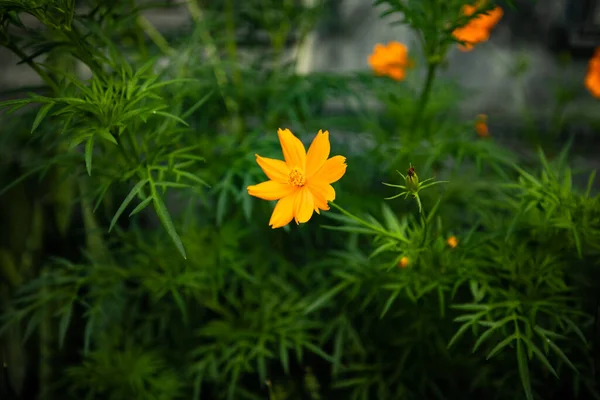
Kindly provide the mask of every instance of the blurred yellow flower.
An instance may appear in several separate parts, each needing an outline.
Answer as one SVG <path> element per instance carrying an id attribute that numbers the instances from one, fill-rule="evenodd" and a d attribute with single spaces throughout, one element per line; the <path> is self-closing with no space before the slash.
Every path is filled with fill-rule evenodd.
<path id="1" fill-rule="evenodd" d="M 372 54 L 368 57 L 368 62 L 370 66 L 377 75 L 387 76 L 395 80 L 400 81 L 405 78 L 405 69 L 413 66 L 413 62 L 409 59 L 407 47 L 403 44 L 395 41 L 391 41 L 387 45 L 377 44 L 375 46 Z"/>
<path id="2" fill-rule="evenodd" d="M 270 220 L 269 224 L 273 229 L 285 226 L 293 220 L 298 224 L 307 222 L 312 216 L 314 211 L 329 210 L 327 202 L 335 199 L 335 191 L 331 184 L 339 180 L 346 172 L 346 158 L 338 155 L 328 159 L 330 152 L 329 132 L 320 130 L 314 139 L 307 153 L 303 144 L 289 129 L 278 129 L 278 135 L 285 161 L 267 158 L 256 155 L 257 162 L 265 174 L 270 180 L 259 184 L 247 187 L 248 193 L 252 196 L 267 200 L 278 200 Z"/>
<path id="3" fill-rule="evenodd" d="M 454 236 L 452 236 L 447 239 L 447 244 L 452 248 L 456 248 L 458 244 L 458 239 Z"/>
<path id="4" fill-rule="evenodd" d="M 410 262 L 408 257 L 405 256 L 401 258 L 398 265 L 400 269 L 401 268 L 407 268 Z"/>
<path id="5" fill-rule="evenodd" d="M 490 32 L 503 16 L 503 9 L 497 6 L 485 14 L 481 14 L 471 20 L 464 26 L 457 28 L 453 31 L 453 36 L 458 40 L 466 43 L 459 45 L 459 49 L 463 51 L 470 51 L 475 44 L 489 40 Z M 481 2 L 478 2 L 474 5 L 464 5 L 461 12 L 466 16 L 471 16 L 480 8 Z"/>
<path id="6" fill-rule="evenodd" d="M 600 46 L 595 51 L 594 55 L 589 61 L 588 65 L 588 69 L 585 81 L 585 86 L 594 97 L 600 98 Z"/>
<path id="7" fill-rule="evenodd" d="M 489 135 L 489 131 L 487 123 L 487 115 L 483 114 L 479 114 L 476 118 L 475 125 L 475 130 L 477 134 L 481 137 L 488 137 Z"/>

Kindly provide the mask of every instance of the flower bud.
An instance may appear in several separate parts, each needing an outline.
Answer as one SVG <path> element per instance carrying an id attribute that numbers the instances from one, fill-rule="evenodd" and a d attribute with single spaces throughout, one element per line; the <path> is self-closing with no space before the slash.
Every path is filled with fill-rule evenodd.
<path id="1" fill-rule="evenodd" d="M 410 261 L 408 257 L 405 256 L 401 258 L 398 264 L 398 267 L 401 268 L 407 268 L 410 263 Z"/>
<path id="2" fill-rule="evenodd" d="M 419 180 L 417 175 L 413 167 L 411 166 L 408 170 L 405 180 L 405 185 L 408 190 L 413 193 L 417 193 L 418 191 L 419 185 Z"/>

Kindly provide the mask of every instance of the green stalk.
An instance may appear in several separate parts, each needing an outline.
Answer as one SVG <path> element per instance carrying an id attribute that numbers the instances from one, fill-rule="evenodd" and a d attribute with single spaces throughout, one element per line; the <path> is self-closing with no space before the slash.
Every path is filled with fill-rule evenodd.
<path id="1" fill-rule="evenodd" d="M 152 25 L 148 19 L 141 15 L 136 18 L 136 23 L 153 42 L 165 55 L 170 56 L 174 54 L 175 50 L 170 46 L 168 42 L 160 32 Z M 140 46 L 143 50 L 142 52 L 144 56 L 147 56 L 147 51 L 145 50 L 145 46 Z M 143 40 L 138 40 L 142 43 L 143 43 Z"/>
<path id="2" fill-rule="evenodd" d="M 421 121 L 425 109 L 429 100 L 438 65 L 439 63 L 429 62 L 427 72 L 425 84 L 421 93 L 417 107 L 410 125 L 410 133 L 415 132 L 414 131 Z"/>
<path id="3" fill-rule="evenodd" d="M 234 132 L 236 132 L 237 136 L 241 140 L 243 124 L 241 119 L 239 106 L 235 98 L 227 95 L 225 89 L 228 83 L 227 73 L 222 65 L 215 42 L 206 26 L 204 15 L 196 0 L 188 0 L 187 4 L 190 14 L 200 31 L 200 37 L 206 49 L 208 60 L 212 65 L 214 74 L 222 97 L 224 100 L 227 111 L 231 114 L 231 118 Z"/>
<path id="4" fill-rule="evenodd" d="M 52 359 L 53 353 L 52 348 L 53 338 L 52 313 L 51 306 L 48 304 L 44 306 L 42 320 L 39 329 L 39 349 L 40 353 L 39 358 L 39 399 L 42 400 L 50 399 L 50 390 L 53 379 L 52 368 Z M 48 294 L 48 288 L 45 283 L 40 287 L 41 297 L 46 298 Z M 43 276 L 49 273 L 46 266 L 41 272 L 42 277 Z"/>
<path id="5" fill-rule="evenodd" d="M 59 87 L 47 73 L 34 62 L 30 59 L 28 57 L 24 52 L 13 43 L 9 43 L 5 46 L 23 60 L 27 59 L 26 64 L 35 71 L 46 84 L 51 88 L 54 93 L 59 93 Z"/>
<path id="6" fill-rule="evenodd" d="M 237 50 L 235 29 L 234 8 L 233 0 L 226 0 L 226 21 L 227 43 L 227 52 L 228 50 L 232 71 L 232 77 L 233 81 L 236 86 L 241 83 L 241 77 L 240 72 L 238 68 L 237 61 Z"/>

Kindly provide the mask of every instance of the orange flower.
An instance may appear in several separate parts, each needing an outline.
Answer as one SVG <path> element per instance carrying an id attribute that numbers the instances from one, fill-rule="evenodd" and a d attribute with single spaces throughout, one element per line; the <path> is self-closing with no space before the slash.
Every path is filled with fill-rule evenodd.
<path id="1" fill-rule="evenodd" d="M 447 244 L 452 248 L 456 248 L 458 244 L 458 239 L 454 236 L 452 236 L 447 239 Z"/>
<path id="2" fill-rule="evenodd" d="M 591 94 L 595 97 L 600 98 L 600 46 L 595 51 L 594 55 L 589 61 L 587 74 L 585 80 L 585 85 Z"/>
<path id="3" fill-rule="evenodd" d="M 456 39 L 465 43 L 459 45 L 459 49 L 463 51 L 468 51 L 472 50 L 473 46 L 478 43 L 483 42 L 488 40 L 492 29 L 499 21 L 503 15 L 503 9 L 497 6 L 485 14 L 481 14 L 471 20 L 464 26 L 457 28 L 453 31 L 453 35 Z M 468 17 L 474 14 L 480 7 L 480 1 L 475 5 L 464 5 L 462 9 L 463 14 Z"/>
<path id="4" fill-rule="evenodd" d="M 476 118 L 475 125 L 475 130 L 477 134 L 481 137 L 487 137 L 489 136 L 489 132 L 487 122 L 487 115 L 483 114 L 479 114 Z"/>
<path id="5" fill-rule="evenodd" d="M 266 200 L 278 200 L 269 222 L 273 229 L 285 226 L 294 219 L 297 224 L 306 222 L 312 217 L 313 211 L 330 210 L 327 202 L 335 199 L 335 191 L 331 184 L 339 180 L 346 173 L 345 157 L 338 155 L 328 159 L 330 152 L 329 132 L 320 130 L 314 139 L 307 153 L 303 144 L 289 129 L 278 129 L 278 135 L 285 161 L 267 158 L 256 155 L 257 162 L 263 171 L 270 180 L 259 184 L 247 187 L 248 193 L 253 196 Z"/>
<path id="6" fill-rule="evenodd" d="M 408 267 L 409 263 L 409 258 L 405 256 L 401 258 L 398 265 L 399 268 L 404 268 Z"/>
<path id="7" fill-rule="evenodd" d="M 408 57 L 408 52 L 407 47 L 403 44 L 395 41 L 391 41 L 387 45 L 377 44 L 375 45 L 373 53 L 369 56 L 368 61 L 369 65 L 377 75 L 387 76 L 397 81 L 402 81 L 405 77 L 405 69 L 413 66 L 413 62 Z"/>

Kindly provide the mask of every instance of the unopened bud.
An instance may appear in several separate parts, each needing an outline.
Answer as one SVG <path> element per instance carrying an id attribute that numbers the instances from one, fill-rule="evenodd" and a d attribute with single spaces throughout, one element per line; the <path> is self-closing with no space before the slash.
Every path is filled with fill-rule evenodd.
<path id="1" fill-rule="evenodd" d="M 419 188 L 418 183 L 419 185 L 419 180 L 417 175 L 413 167 L 411 165 L 407 173 L 405 181 L 405 185 L 408 190 L 413 193 L 417 193 Z"/>

